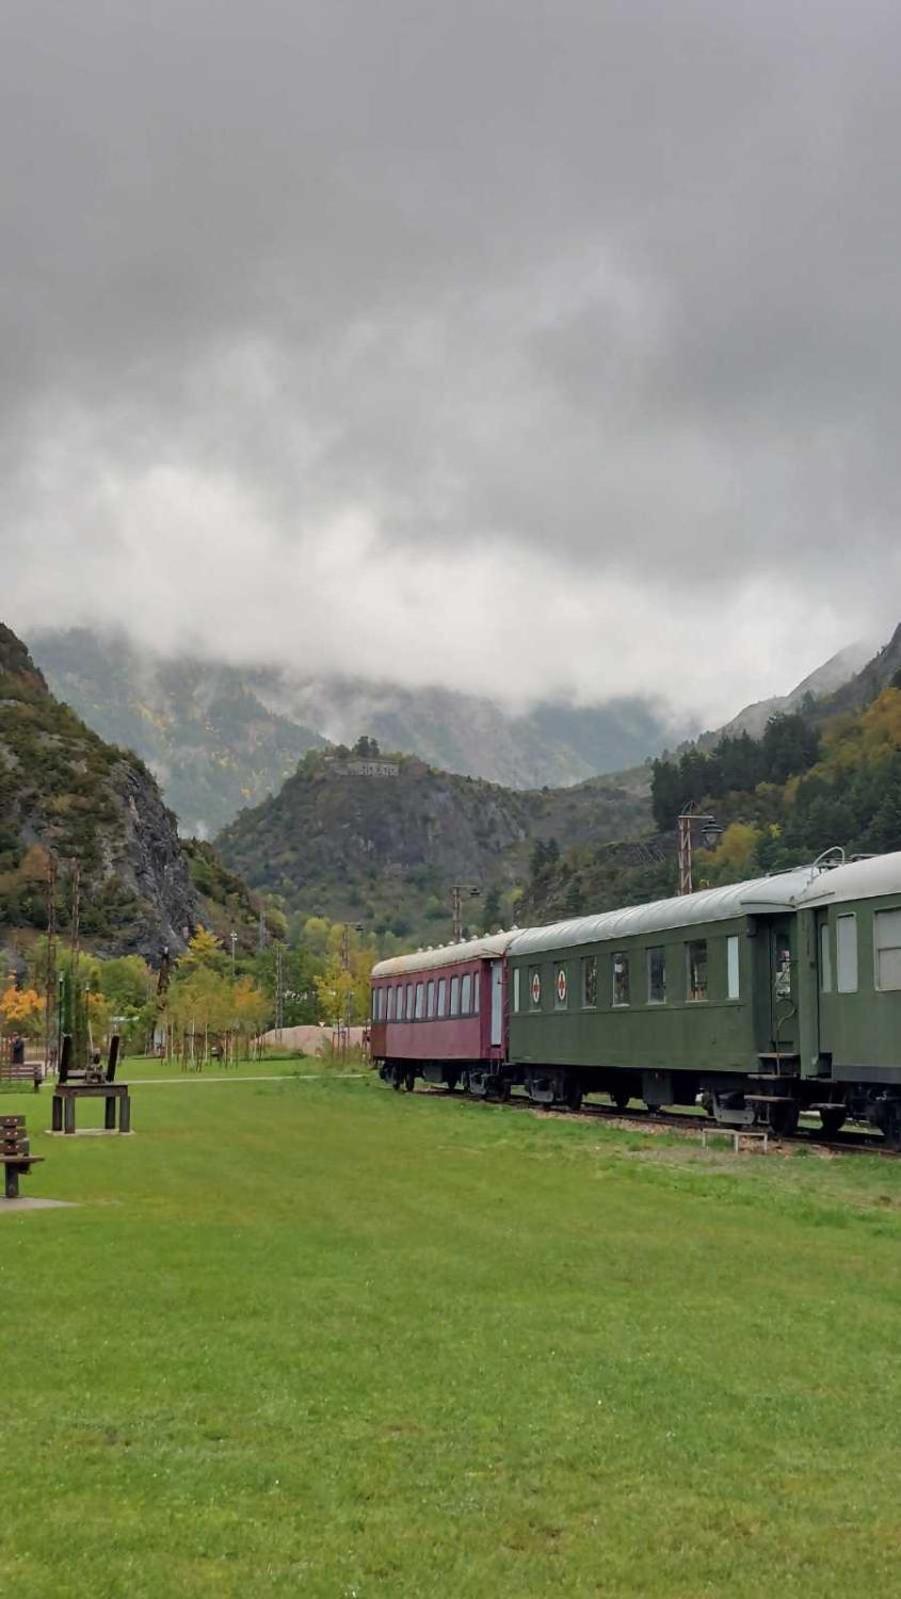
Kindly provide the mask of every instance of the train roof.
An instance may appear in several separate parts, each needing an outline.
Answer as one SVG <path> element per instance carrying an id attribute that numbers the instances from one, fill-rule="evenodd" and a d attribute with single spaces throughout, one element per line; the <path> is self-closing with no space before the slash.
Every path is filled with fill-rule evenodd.
<path id="1" fill-rule="evenodd" d="M 446 946 L 441 946 L 383 960 L 373 967 L 371 975 L 376 979 L 410 973 L 482 959 L 498 958 L 504 954 L 511 942 L 517 935 L 515 930 L 497 933 Z"/>
<path id="2" fill-rule="evenodd" d="M 680 896 L 525 930 L 515 935 L 510 952 L 515 957 L 546 951 L 737 918 L 742 916 L 794 910 L 796 900 L 819 875 L 819 868 L 807 866 L 767 877 L 700 891 L 690 895 Z"/>
<path id="3" fill-rule="evenodd" d="M 798 898 L 797 905 L 801 909 L 838 902 L 843 902 L 901 893 L 901 851 L 851 861 L 846 864 L 837 866 L 819 875 Z"/>

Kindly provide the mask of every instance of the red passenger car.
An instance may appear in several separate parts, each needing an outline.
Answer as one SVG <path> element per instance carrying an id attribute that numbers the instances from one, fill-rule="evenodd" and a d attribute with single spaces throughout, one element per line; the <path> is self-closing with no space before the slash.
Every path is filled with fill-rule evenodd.
<path id="1" fill-rule="evenodd" d="M 507 1057 L 506 949 L 516 934 L 511 931 L 382 961 L 372 969 L 371 1053 L 384 1079 L 411 1090 L 418 1074 L 426 1081 L 453 1090 L 460 1081 L 477 1095 L 500 1090 L 502 1082 L 497 1070 Z"/>

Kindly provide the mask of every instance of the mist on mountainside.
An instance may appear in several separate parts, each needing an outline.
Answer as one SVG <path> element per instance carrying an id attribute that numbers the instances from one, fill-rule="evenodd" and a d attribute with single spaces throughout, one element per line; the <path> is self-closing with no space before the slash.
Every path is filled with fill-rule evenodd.
<path id="1" fill-rule="evenodd" d="M 521 789 L 562 788 L 594 776 L 625 772 L 698 734 L 689 713 L 637 696 L 610 699 L 591 706 L 544 702 L 516 713 L 485 694 L 479 698 L 442 687 L 415 689 L 385 681 L 304 675 L 284 665 L 239 667 L 222 660 L 153 655 L 120 635 L 71 629 L 39 631 L 32 639 L 34 652 L 53 690 L 105 738 L 138 751 L 158 779 L 184 833 L 212 837 L 243 809 L 278 791 L 306 752 L 331 742 L 353 745 L 360 736 L 375 737 L 384 748 L 414 754 L 437 768 Z M 866 651 L 862 645 L 843 650 L 784 697 L 745 709 L 732 725 L 757 725 L 761 718 L 848 678 Z"/>
<path id="2" fill-rule="evenodd" d="M 595 775 L 631 768 L 697 730 L 687 715 L 672 716 L 663 706 L 635 696 L 584 707 L 545 702 L 517 715 L 486 696 L 469 696 L 447 688 L 411 689 L 395 683 L 346 678 L 309 678 L 282 666 L 238 668 L 223 661 L 152 656 L 125 638 L 75 629 L 35 633 L 32 648 L 55 691 L 106 738 L 136 749 L 159 778 L 184 832 L 212 835 L 244 808 L 280 788 L 304 753 L 327 742 L 353 744 L 362 735 L 375 737 L 385 748 L 412 753 L 439 768 L 522 789 L 569 785 Z"/>

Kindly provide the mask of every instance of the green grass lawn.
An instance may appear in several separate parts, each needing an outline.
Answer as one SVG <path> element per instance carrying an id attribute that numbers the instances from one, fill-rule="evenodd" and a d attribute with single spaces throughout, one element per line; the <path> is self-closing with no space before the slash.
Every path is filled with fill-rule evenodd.
<path id="1" fill-rule="evenodd" d="M 134 1091 L 134 1138 L 49 1139 L 49 1095 L 2 1095 L 0 1111 L 25 1110 L 43 1163 L 22 1191 L 76 1201 L 78 1208 L 0 1216 L 4 1399 L 0 1589 L 58 1599 L 157 1596 L 511 1596 L 896 1596 L 900 1585 L 901 1166 L 881 1159 L 703 1153 L 692 1141 L 388 1090 L 375 1080 L 328 1077 L 215 1087 L 152 1084 Z M 97 1105 L 79 1108 L 84 1125 L 101 1121 Z"/>
<path id="2" fill-rule="evenodd" d="M 227 1079 L 276 1076 L 356 1074 L 364 1070 L 364 1064 L 358 1059 L 350 1058 L 346 1060 L 274 1052 L 259 1059 L 242 1060 L 226 1067 L 217 1061 L 207 1062 L 200 1071 L 152 1056 L 131 1056 L 120 1065 L 117 1076 L 127 1081 L 165 1080 L 195 1081 L 198 1077 Z M 0 1114 L 4 1102 L 0 1096 Z"/>

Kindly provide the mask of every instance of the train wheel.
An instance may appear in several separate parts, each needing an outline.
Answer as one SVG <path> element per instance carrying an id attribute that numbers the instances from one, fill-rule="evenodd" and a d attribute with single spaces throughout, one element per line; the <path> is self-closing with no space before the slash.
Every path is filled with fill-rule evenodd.
<path id="1" fill-rule="evenodd" d="M 577 1112 L 581 1110 L 583 1099 L 583 1091 L 580 1084 L 570 1081 L 565 1087 L 564 1096 L 564 1102 L 567 1108 L 573 1112 Z"/>
<path id="2" fill-rule="evenodd" d="M 837 1109 L 821 1110 L 819 1113 L 821 1121 L 821 1130 L 826 1137 L 832 1138 L 840 1131 L 846 1120 L 846 1112 L 844 1108 Z"/>
<path id="3" fill-rule="evenodd" d="M 445 1080 L 445 1088 L 448 1093 L 453 1093 L 457 1086 L 458 1079 L 455 1073 L 448 1076 Z"/>
<path id="4" fill-rule="evenodd" d="M 769 1125 L 770 1129 L 776 1137 L 791 1137 L 797 1130 L 800 1106 L 794 1101 L 777 1101 L 770 1104 L 769 1111 Z"/>
<path id="5" fill-rule="evenodd" d="M 629 1103 L 631 1096 L 626 1090 L 621 1088 L 611 1091 L 610 1096 L 616 1109 L 621 1112 L 625 1110 Z"/>
<path id="6" fill-rule="evenodd" d="M 495 1092 L 497 1100 L 501 1102 L 506 1102 L 510 1097 L 512 1086 L 509 1079 L 502 1077 L 495 1078 Z"/>
<path id="7" fill-rule="evenodd" d="M 403 1075 L 403 1085 L 406 1092 L 410 1093 L 414 1092 L 416 1075 L 414 1070 L 408 1070 Z"/>
<path id="8" fill-rule="evenodd" d="M 402 1085 L 402 1074 L 400 1068 L 395 1067 L 392 1072 L 391 1080 L 392 1086 L 395 1091 L 399 1091 Z"/>

